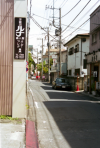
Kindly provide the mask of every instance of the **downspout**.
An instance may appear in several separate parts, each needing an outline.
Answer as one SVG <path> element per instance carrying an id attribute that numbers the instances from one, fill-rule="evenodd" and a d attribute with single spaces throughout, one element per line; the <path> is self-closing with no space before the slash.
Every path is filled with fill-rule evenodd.
<path id="1" fill-rule="evenodd" d="M 81 66 L 81 70 L 80 73 L 82 70 L 82 37 L 81 39 L 81 61 L 80 62 Z"/>
<path id="2" fill-rule="evenodd" d="M 79 72 L 82 72 L 82 37 L 81 40 L 81 71 Z M 82 90 L 83 88 L 83 78 L 82 80 Z"/>

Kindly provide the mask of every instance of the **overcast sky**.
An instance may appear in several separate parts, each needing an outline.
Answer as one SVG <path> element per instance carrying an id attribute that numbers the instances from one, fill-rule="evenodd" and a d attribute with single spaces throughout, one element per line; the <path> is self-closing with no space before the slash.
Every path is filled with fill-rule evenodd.
<path id="1" fill-rule="evenodd" d="M 88 33 L 90 28 L 90 22 L 88 19 L 90 18 L 90 14 L 100 5 L 100 0 L 54 0 L 54 8 L 58 8 L 54 10 L 55 24 L 56 26 L 59 25 L 59 8 L 61 8 L 61 27 L 63 32 L 62 35 L 62 39 L 63 43 L 67 42 L 70 39 L 77 34 L 84 33 Z M 55 30 L 56 28 L 52 26 L 53 16 L 53 10 L 54 9 L 50 9 L 52 5 L 52 8 L 53 8 L 53 0 L 32 0 L 31 14 L 35 20 L 37 24 L 38 24 L 42 27 L 45 28 L 49 27 L 49 24 L 51 24 L 49 30 L 50 28 L 50 33 L 53 37 L 55 34 Z M 42 30 L 31 20 L 29 38 L 29 43 L 31 46 L 32 44 L 34 48 L 39 48 L 40 51 L 41 40 L 37 40 L 38 38 L 42 38 L 44 39 L 47 33 Z M 28 0 L 28 9 L 30 9 L 30 0 Z M 46 45 L 47 44 L 47 40 L 44 40 L 44 44 Z M 50 7 L 47 9 L 45 9 L 46 7 L 46 5 Z M 84 24 L 84 25 L 81 24 L 85 23 Z M 78 29 L 77 29 L 78 27 L 80 28 Z M 52 40 L 52 38 L 49 39 Z M 80 27 L 78 26 L 82 26 Z"/>

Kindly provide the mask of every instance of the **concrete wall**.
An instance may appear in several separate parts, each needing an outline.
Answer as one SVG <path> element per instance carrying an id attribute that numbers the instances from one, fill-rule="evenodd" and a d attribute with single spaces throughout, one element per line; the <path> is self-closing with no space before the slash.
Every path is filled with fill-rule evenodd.
<path id="1" fill-rule="evenodd" d="M 22 118 L 26 117 L 26 105 L 25 107 L 26 103 L 26 60 L 19 60 L 13 59 L 13 102 L 12 117 L 15 117 Z M 14 0 L 14 18 L 17 17 L 22 17 L 27 18 L 27 0 Z M 27 33 L 26 34 L 27 36 Z"/>

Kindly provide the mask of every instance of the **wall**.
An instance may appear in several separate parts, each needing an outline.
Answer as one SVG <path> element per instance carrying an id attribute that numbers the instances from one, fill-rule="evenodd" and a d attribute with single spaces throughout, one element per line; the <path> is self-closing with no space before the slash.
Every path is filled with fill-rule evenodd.
<path id="1" fill-rule="evenodd" d="M 14 1 L 12 0 L 8 1 L 4 0 L 0 0 L 0 115 L 12 115 L 12 104 L 13 82 L 13 43 L 14 45 L 13 40 L 14 36 L 13 35 L 14 14 Z"/>
<path id="2" fill-rule="evenodd" d="M 92 51 L 96 50 L 100 49 L 100 16 L 99 18 L 100 14 L 100 6 L 91 14 L 90 19 L 90 34 L 91 32 L 90 37 L 90 52 L 94 52 Z M 95 33 L 97 33 L 97 39 L 96 43 L 92 43 L 92 34 L 95 30 Z"/>
<path id="3" fill-rule="evenodd" d="M 66 70 L 72 70 L 72 76 L 74 76 L 74 70 L 80 68 L 80 52 L 78 52 L 71 55 L 68 55 L 68 69 Z M 76 44 L 79 44 L 79 50 L 82 50 L 80 49 L 81 47 L 81 40 L 76 38 L 75 40 L 68 45 L 68 51 L 69 53 L 69 49 L 72 47 L 75 47 Z"/>
<path id="4" fill-rule="evenodd" d="M 12 116 L 15 117 L 22 118 L 26 117 L 26 110 L 25 112 L 26 106 L 25 107 L 26 103 L 26 60 L 19 60 L 13 59 L 13 109 Z M 27 0 L 14 0 L 14 17 L 23 17 L 27 18 Z M 27 33 L 26 34 L 27 36 Z"/>
<path id="5" fill-rule="evenodd" d="M 85 55 L 84 57 L 86 51 L 86 54 L 89 53 L 89 38 L 86 38 L 86 42 L 82 42 L 82 63 L 81 72 L 82 70 L 85 74 L 86 76 L 87 74 L 87 69 L 83 69 L 83 59 L 85 59 Z M 83 76 L 82 74 L 81 76 Z M 80 54 L 81 54 L 81 53 L 80 52 Z M 81 59 L 80 58 L 80 60 L 81 60 Z"/>
<path id="6" fill-rule="evenodd" d="M 68 48 L 68 52 L 71 47 L 75 47 L 76 44 L 79 44 L 79 52 L 75 53 L 71 54 L 73 55 L 68 55 L 68 69 L 66 70 L 72 70 L 72 76 L 74 76 L 75 70 L 75 69 L 79 69 L 80 67 L 80 72 L 83 71 L 86 75 L 87 73 L 87 69 L 83 69 L 83 59 L 85 59 L 85 53 L 89 53 L 89 37 L 82 36 L 84 37 L 82 38 L 86 38 L 86 42 L 81 42 L 81 37 L 75 39 L 71 42 L 69 43 Z M 82 53 L 81 50 L 81 45 L 82 47 Z M 85 75 L 81 75 L 82 77 Z"/>

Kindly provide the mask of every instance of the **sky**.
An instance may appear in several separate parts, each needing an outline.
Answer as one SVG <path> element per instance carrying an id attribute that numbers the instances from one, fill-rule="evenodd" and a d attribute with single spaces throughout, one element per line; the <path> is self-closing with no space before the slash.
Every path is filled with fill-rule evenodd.
<path id="1" fill-rule="evenodd" d="M 33 45 L 33 48 L 36 49 L 41 50 L 42 40 L 41 40 L 43 37 L 44 53 L 47 47 L 47 27 L 49 27 L 51 38 L 50 36 L 50 41 L 51 45 L 55 45 L 57 43 L 54 41 L 55 35 L 55 29 L 56 29 L 53 25 L 53 11 L 54 13 L 54 18 L 55 26 L 58 27 L 59 23 L 59 8 L 61 8 L 61 24 L 62 32 L 61 37 L 63 45 L 65 43 L 73 37 L 78 34 L 85 33 L 89 33 L 90 29 L 90 20 L 89 22 L 90 15 L 100 4 L 100 0 L 31 0 L 32 1 L 31 14 L 33 21 L 31 18 L 30 23 L 29 41 L 29 45 Z M 30 0 L 29 0 L 28 1 L 28 12 L 30 9 Z M 54 1 L 54 12 L 53 9 L 53 1 Z M 47 6 L 47 10 L 46 8 Z M 41 29 L 42 28 L 44 29 Z"/>

